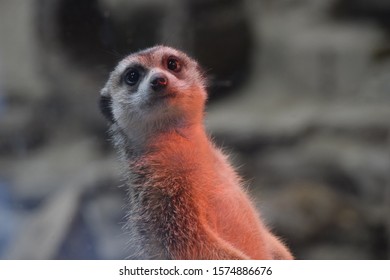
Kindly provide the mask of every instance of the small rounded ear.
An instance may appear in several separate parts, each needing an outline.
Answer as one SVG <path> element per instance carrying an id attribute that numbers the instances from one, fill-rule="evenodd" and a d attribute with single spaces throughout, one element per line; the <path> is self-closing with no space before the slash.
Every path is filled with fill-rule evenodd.
<path id="1" fill-rule="evenodd" d="M 112 100 L 110 96 L 102 95 L 100 97 L 99 104 L 100 110 L 106 119 L 110 121 L 112 123 L 114 123 L 114 119 L 112 109 Z"/>

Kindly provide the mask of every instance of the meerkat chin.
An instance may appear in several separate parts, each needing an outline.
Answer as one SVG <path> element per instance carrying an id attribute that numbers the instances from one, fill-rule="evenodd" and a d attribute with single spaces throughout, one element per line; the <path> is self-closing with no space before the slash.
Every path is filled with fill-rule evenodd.
<path id="1" fill-rule="evenodd" d="M 129 250 L 130 258 L 143 259 L 293 259 L 292 255 L 285 245 L 266 228 L 243 186 L 240 179 L 221 150 L 214 145 L 206 133 L 203 123 L 205 102 L 207 98 L 205 79 L 196 61 L 182 52 L 172 48 L 163 46 L 157 46 L 130 55 L 121 61 L 111 74 L 101 93 L 100 107 L 103 114 L 110 122 L 112 139 L 122 158 L 128 192 L 127 205 L 128 211 L 125 229 L 129 238 Z"/>

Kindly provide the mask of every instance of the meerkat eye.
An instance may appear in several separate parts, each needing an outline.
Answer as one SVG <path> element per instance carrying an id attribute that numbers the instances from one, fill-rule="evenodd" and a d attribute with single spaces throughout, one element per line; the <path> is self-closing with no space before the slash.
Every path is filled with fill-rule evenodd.
<path id="1" fill-rule="evenodd" d="M 181 65 L 178 59 L 172 57 L 167 60 L 167 68 L 172 71 L 177 72 L 179 72 L 181 69 Z"/>
<path id="2" fill-rule="evenodd" d="M 134 69 L 129 69 L 125 74 L 124 79 L 125 83 L 131 86 L 134 86 L 138 81 L 140 77 L 140 74 L 138 70 Z"/>

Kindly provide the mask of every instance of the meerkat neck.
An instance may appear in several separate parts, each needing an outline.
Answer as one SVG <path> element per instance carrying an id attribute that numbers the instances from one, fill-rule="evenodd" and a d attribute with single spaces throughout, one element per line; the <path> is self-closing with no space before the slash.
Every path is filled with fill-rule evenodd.
<path id="1" fill-rule="evenodd" d="M 129 160 L 135 155 L 140 156 L 151 151 L 152 150 L 157 148 L 159 149 L 170 148 L 175 145 L 176 141 L 181 141 L 182 145 L 177 145 L 177 148 L 181 148 L 183 149 L 193 145 L 196 148 L 204 147 L 208 142 L 208 138 L 203 123 L 179 123 L 174 126 L 168 128 L 166 127 L 156 127 L 143 130 L 135 130 L 131 131 L 131 134 L 123 131 L 117 127 L 113 126 L 112 130 L 117 147 L 120 150 L 125 151 L 125 158 Z M 186 143 L 185 148 L 184 143 Z"/>
<path id="2" fill-rule="evenodd" d="M 204 158 L 206 154 L 211 154 L 209 140 L 204 128 L 203 125 L 198 124 L 189 127 L 177 128 L 173 131 L 156 136 L 156 140 L 151 143 L 153 147 L 157 147 L 168 152 L 174 153 L 182 156 L 182 159 L 187 160 L 187 164 L 190 164 L 190 161 L 201 158 Z M 194 155 L 192 157 L 187 157 L 185 153 Z"/>

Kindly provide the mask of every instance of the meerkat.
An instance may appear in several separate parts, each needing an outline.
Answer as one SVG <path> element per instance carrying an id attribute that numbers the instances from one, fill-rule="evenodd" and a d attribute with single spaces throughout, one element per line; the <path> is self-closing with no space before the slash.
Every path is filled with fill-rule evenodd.
<path id="1" fill-rule="evenodd" d="M 111 74 L 101 93 L 100 106 L 103 114 L 111 123 L 110 129 L 113 141 L 122 158 L 128 195 L 128 211 L 125 228 L 129 236 L 130 258 L 141 259 L 293 259 L 292 255 L 285 245 L 267 229 L 246 192 L 239 177 L 231 165 L 226 155 L 214 145 L 205 131 L 204 123 L 204 110 L 207 97 L 205 78 L 196 61 L 180 51 L 166 46 L 157 46 L 130 55 L 121 61 Z"/>

